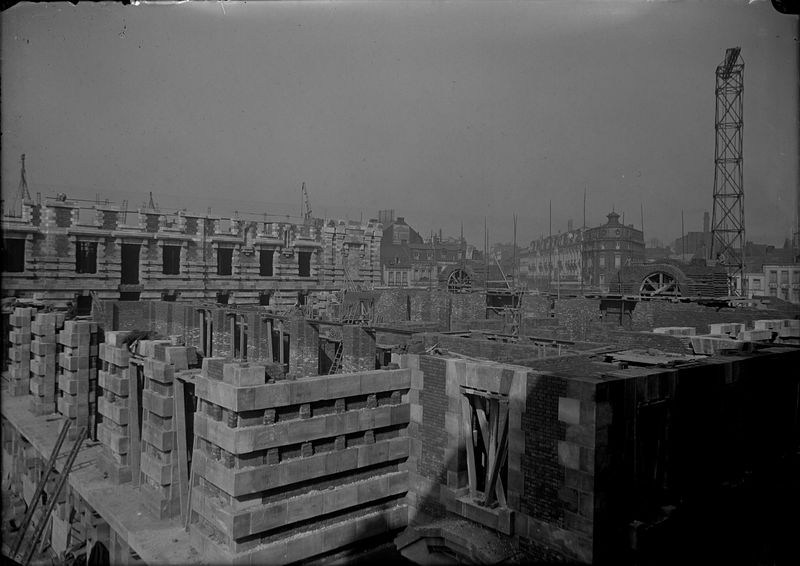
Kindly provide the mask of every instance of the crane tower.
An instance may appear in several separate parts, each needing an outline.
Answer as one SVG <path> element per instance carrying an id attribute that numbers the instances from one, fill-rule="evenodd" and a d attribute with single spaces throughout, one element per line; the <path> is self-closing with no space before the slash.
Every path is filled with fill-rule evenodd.
<path id="1" fill-rule="evenodd" d="M 741 47 L 727 48 L 724 60 L 716 67 L 715 165 L 712 226 L 711 259 L 716 260 L 726 268 L 728 279 L 729 295 L 746 295 L 744 272 L 745 224 L 744 213 L 743 168 L 743 77 L 744 63 L 740 55 Z"/>

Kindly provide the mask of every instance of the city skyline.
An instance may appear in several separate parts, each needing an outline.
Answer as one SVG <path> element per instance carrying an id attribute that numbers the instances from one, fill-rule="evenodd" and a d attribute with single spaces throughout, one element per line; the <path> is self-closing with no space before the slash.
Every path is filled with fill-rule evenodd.
<path id="1" fill-rule="evenodd" d="M 19 154 L 26 153 L 30 191 L 128 203 L 133 210 L 152 193 L 163 209 L 284 215 L 300 213 L 300 184 L 306 182 L 315 215 L 367 220 L 392 207 L 423 235 L 439 228 L 455 236 L 462 221 L 468 242 L 482 242 L 485 215 L 491 242 L 511 242 L 511 214 L 519 214 L 517 241 L 523 245 L 548 233 L 548 203 L 553 200 L 553 234 L 583 224 L 583 195 L 587 193 L 586 226 L 601 225 L 612 208 L 640 229 L 643 206 L 645 238 L 668 242 L 679 236 L 682 210 L 687 231 L 700 229 L 703 211 L 712 211 L 714 71 L 728 46 L 741 45 L 745 66 L 745 199 L 747 240 L 781 245 L 795 222 L 797 175 L 797 86 L 797 21 L 774 11 L 768 2 L 657 3 L 577 1 L 479 4 L 307 3 L 147 6 L 17 5 L 3 17 L 3 196 L 7 203 L 19 183 Z"/>

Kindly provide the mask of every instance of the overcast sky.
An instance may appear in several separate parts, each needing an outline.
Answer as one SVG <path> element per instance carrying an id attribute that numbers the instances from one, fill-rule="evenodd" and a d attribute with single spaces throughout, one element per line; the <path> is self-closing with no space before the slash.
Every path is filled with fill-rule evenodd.
<path id="1" fill-rule="evenodd" d="M 488 217 L 491 241 L 511 241 L 513 212 L 519 215 L 518 240 L 521 244 L 548 232 L 548 201 L 552 199 L 553 231 L 565 230 L 568 218 L 581 225 L 584 188 L 588 188 L 587 225 L 597 225 L 613 207 L 638 227 L 643 204 L 646 236 L 670 240 L 680 235 L 682 208 L 688 229 L 701 229 L 703 210 L 711 211 L 714 169 L 714 72 L 728 47 L 741 45 L 745 68 L 744 166 L 747 240 L 781 244 L 792 232 L 798 182 L 798 29 L 796 17 L 777 14 L 768 2 L 739 0 L 658 2 L 557 0 L 518 2 L 418 2 L 186 3 L 175 5 L 20 4 L 2 13 L 2 191 L 6 200 L 19 184 L 19 154 L 26 153 L 30 191 L 94 199 L 96 194 L 136 209 L 152 191 L 161 208 L 298 215 L 301 183 L 306 182 L 315 216 L 376 218 L 378 209 L 391 208 L 424 235 L 441 227 L 445 234 L 456 235 L 463 220 L 466 238 L 482 248 L 484 215 Z"/>

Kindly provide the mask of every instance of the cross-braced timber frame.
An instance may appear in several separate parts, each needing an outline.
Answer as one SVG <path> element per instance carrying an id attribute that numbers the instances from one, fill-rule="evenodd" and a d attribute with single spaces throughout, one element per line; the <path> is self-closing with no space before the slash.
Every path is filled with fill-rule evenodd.
<path id="1" fill-rule="evenodd" d="M 715 259 L 725 266 L 728 277 L 729 295 L 742 295 L 746 289 L 736 287 L 737 280 L 744 286 L 744 254 L 745 235 L 743 177 L 743 77 L 744 63 L 740 56 L 740 47 L 727 49 L 725 58 L 716 70 L 715 172 L 713 200 L 711 259 Z"/>
<path id="2" fill-rule="evenodd" d="M 509 405 L 507 396 L 480 391 L 462 388 L 462 406 L 464 433 L 466 439 L 468 483 L 470 498 L 486 506 L 491 506 L 496 502 L 502 506 L 506 506 L 506 489 L 503 483 L 503 472 L 508 456 L 508 427 Z"/>

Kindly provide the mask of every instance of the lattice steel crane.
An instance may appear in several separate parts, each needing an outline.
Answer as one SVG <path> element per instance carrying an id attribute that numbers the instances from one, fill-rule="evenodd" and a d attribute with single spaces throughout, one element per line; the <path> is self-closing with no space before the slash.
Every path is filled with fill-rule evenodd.
<path id="1" fill-rule="evenodd" d="M 741 47 L 727 48 L 723 62 L 716 68 L 715 167 L 713 202 L 712 235 L 710 258 L 722 264 L 727 270 L 729 295 L 745 295 L 744 261 L 745 233 L 743 177 L 743 77 L 744 63 L 740 55 Z"/>

